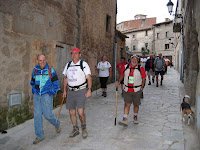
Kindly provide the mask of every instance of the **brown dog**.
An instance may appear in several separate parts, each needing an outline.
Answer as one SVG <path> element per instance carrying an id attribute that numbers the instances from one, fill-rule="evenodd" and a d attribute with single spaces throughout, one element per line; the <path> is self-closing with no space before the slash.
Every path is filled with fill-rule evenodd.
<path id="1" fill-rule="evenodd" d="M 190 125 L 191 119 L 193 120 L 193 117 L 194 113 L 191 109 L 190 105 L 186 102 L 185 101 L 186 98 L 191 98 L 187 95 L 185 95 L 183 99 L 183 101 L 180 106 L 180 112 L 182 109 L 182 120 L 185 121 L 185 116 L 187 116 L 188 125 Z"/>

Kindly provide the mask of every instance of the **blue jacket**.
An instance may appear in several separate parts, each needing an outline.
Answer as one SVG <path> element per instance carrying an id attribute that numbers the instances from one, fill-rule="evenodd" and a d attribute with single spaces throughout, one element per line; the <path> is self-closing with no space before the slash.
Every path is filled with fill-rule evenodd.
<path id="1" fill-rule="evenodd" d="M 49 71 L 49 66 L 47 62 L 45 68 L 41 70 L 39 65 L 36 65 L 34 69 L 33 69 L 31 82 L 30 83 L 32 86 L 32 91 L 33 95 L 35 93 L 39 95 L 43 95 L 48 93 L 50 95 L 56 94 L 59 89 L 59 81 L 56 73 L 54 69 L 52 68 L 50 69 L 51 71 L 51 80 L 50 78 Z"/>

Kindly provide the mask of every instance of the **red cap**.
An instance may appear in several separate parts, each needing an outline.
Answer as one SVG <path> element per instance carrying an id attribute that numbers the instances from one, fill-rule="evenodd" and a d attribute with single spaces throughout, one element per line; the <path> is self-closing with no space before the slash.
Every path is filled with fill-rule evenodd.
<path id="1" fill-rule="evenodd" d="M 77 48 L 75 48 L 71 50 L 70 54 L 73 52 L 79 52 L 81 51 Z"/>

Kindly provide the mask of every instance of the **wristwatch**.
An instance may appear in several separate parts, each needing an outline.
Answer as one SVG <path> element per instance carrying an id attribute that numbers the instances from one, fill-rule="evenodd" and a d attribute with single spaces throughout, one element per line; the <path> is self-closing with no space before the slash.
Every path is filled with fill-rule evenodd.
<path id="1" fill-rule="evenodd" d="M 89 88 L 87 89 L 92 91 L 92 88 Z"/>

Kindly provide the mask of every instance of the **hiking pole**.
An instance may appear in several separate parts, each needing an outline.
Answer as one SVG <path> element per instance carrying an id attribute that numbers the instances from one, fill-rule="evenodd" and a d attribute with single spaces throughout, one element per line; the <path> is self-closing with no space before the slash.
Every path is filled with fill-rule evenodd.
<path id="1" fill-rule="evenodd" d="M 118 86 L 116 89 L 116 97 L 115 110 L 115 120 L 114 125 L 116 125 L 117 112 L 117 104 L 118 92 Z"/>
<path id="2" fill-rule="evenodd" d="M 56 121 L 56 123 L 58 119 L 62 108 L 63 103 L 65 98 L 63 97 L 59 111 L 57 116 Z"/>

